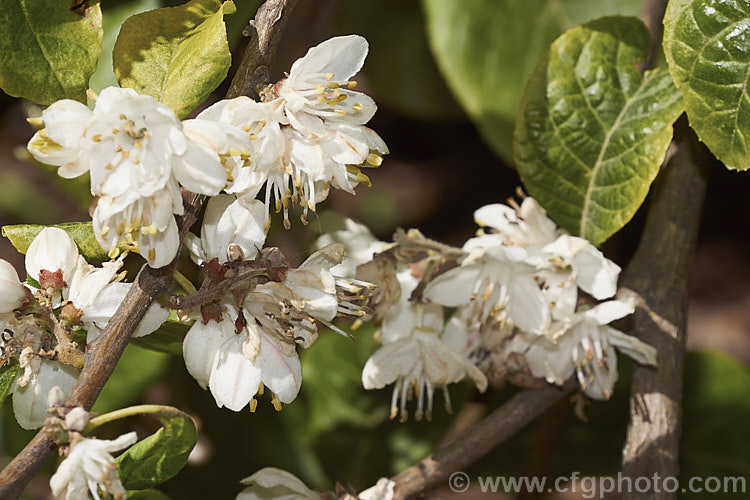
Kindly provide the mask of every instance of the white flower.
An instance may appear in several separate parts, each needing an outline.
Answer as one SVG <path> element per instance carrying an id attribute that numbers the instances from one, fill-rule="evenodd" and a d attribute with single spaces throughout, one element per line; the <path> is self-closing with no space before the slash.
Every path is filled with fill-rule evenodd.
<path id="1" fill-rule="evenodd" d="M 575 372 L 583 391 L 590 397 L 596 399 L 609 399 L 618 376 L 615 348 L 642 364 L 656 365 L 656 350 L 651 346 L 631 336 L 625 334 L 607 325 L 615 320 L 633 313 L 632 304 L 616 300 L 612 300 L 598 305 L 581 313 L 577 313 L 569 329 L 554 342 L 545 337 L 520 335 L 513 339 L 510 351 L 523 353 L 533 375 L 545 378 L 549 383 L 561 384 Z"/>
<path id="2" fill-rule="evenodd" d="M 486 390 L 487 380 L 480 370 L 464 356 L 442 342 L 440 335 L 444 327 L 442 306 L 415 303 L 408 300 L 418 281 L 407 270 L 398 274 L 402 289 L 401 299 L 383 318 L 382 332 L 383 346 L 368 359 L 362 373 L 362 381 L 365 389 L 378 389 L 395 382 L 391 406 L 391 419 L 401 412 L 401 422 L 406 420 L 406 403 L 412 396 L 413 389 L 418 399 L 416 417 L 419 421 L 426 412 L 427 419 L 431 419 L 433 395 L 436 386 L 443 388 L 447 407 L 450 412 L 450 402 L 447 385 L 470 377 L 481 391 Z"/>
<path id="3" fill-rule="evenodd" d="M 16 380 L 11 388 L 14 414 L 20 426 L 25 429 L 35 429 L 41 427 L 48 416 L 47 411 L 49 407 L 47 399 L 47 395 L 52 388 L 57 386 L 66 396 L 71 391 L 77 380 L 79 373 L 73 368 L 57 361 L 52 361 L 36 357 L 38 365 L 26 384 L 21 386 L 21 376 Z"/>
<path id="4" fill-rule="evenodd" d="M 225 167 L 228 172 L 228 180 L 225 192 L 239 194 L 249 199 L 255 198 L 266 181 L 271 177 L 270 185 L 266 192 L 266 205 L 269 205 L 271 193 L 281 190 L 282 196 L 289 184 L 289 178 L 285 176 L 282 168 L 283 158 L 286 148 L 286 141 L 281 129 L 281 123 L 285 121 L 283 114 L 277 103 L 258 103 L 244 95 L 233 99 L 222 100 L 206 109 L 198 115 L 196 120 L 185 122 L 187 136 L 200 141 L 193 129 L 193 123 L 217 123 L 234 129 L 229 135 L 236 140 L 242 139 L 252 152 L 251 158 L 245 158 L 241 155 L 232 155 L 230 150 L 225 151 Z M 283 196 L 276 199 L 282 200 Z"/>
<path id="5" fill-rule="evenodd" d="M 245 297 L 243 308 L 236 305 L 231 294 L 217 305 L 217 310 L 223 309 L 219 317 L 195 322 L 184 339 L 183 352 L 187 369 L 203 388 L 210 388 L 218 406 L 239 411 L 250 403 L 253 410 L 257 402 L 253 397 L 266 386 L 273 392 L 273 404 L 280 409 L 280 403 L 288 403 L 295 399 L 301 384 L 301 367 L 293 340 L 286 338 L 285 329 L 274 318 L 282 319 L 285 299 L 300 302 L 293 292 L 281 284 L 272 282 L 257 287 Z M 230 195 L 222 195 L 211 199 L 207 205 L 200 239 L 193 236 L 186 240 L 193 259 L 199 263 L 217 259 L 219 263 L 227 263 L 230 245 L 235 245 L 240 249 L 244 259 L 253 259 L 265 240 L 265 233 L 263 229 L 264 211 L 262 203 L 256 200 L 250 210 Z"/>
<path id="6" fill-rule="evenodd" d="M 310 49 L 305 56 L 294 63 L 287 77 L 262 94 L 265 102 L 258 103 L 244 97 L 219 102 L 199 114 L 196 121 L 217 121 L 239 129 L 252 145 L 253 157 L 249 159 L 230 153 L 225 162 L 230 178 L 226 190 L 243 198 L 254 198 L 265 183 L 265 203 L 270 211 L 271 198 L 275 198 L 275 210 L 284 212 L 285 227 L 289 227 L 288 212 L 291 205 L 298 202 L 303 206 L 303 222 L 309 210 L 316 210 L 316 204 L 326 199 L 331 185 L 353 194 L 356 186 L 362 182 L 369 184 L 369 179 L 359 170 L 361 166 L 378 167 L 389 150 L 381 138 L 364 124 L 371 119 L 377 108 L 372 98 L 353 90 L 357 83 L 348 80 L 361 69 L 368 50 L 367 41 L 358 35 L 332 38 Z"/>
<path id="7" fill-rule="evenodd" d="M 550 309 L 535 278 L 537 268 L 525 248 L 500 245 L 483 249 L 475 249 L 459 266 L 444 273 L 429 283 L 425 290 L 424 297 L 433 302 L 451 307 L 463 306 L 472 302 L 476 310 L 478 322 L 484 322 L 490 317 L 505 315 L 518 327 L 533 333 L 543 333 L 550 324 Z"/>
<path id="8" fill-rule="evenodd" d="M 69 100 L 57 101 L 41 114 L 45 128 L 36 133 L 27 148 L 39 161 L 60 166 L 59 175 L 67 178 L 76 177 L 88 171 L 91 175 L 91 193 L 99 198 L 93 219 L 97 240 L 116 257 L 116 243 L 129 234 L 137 251 L 146 258 L 152 267 L 161 267 L 169 263 L 177 253 L 176 229 L 173 214 L 182 215 L 183 209 L 178 184 L 193 192 L 209 195 L 216 195 L 226 185 L 226 174 L 217 152 L 203 144 L 188 139 L 184 134 L 181 123 L 170 109 L 149 96 L 135 94 L 134 90 L 109 87 L 100 92 L 93 112 L 82 104 Z"/>
<path id="9" fill-rule="evenodd" d="M 368 52 L 367 40 L 357 35 L 333 37 L 310 49 L 305 56 L 294 63 L 287 78 L 276 85 L 275 90 L 282 102 L 285 115 L 291 127 L 284 130 L 290 143 L 289 158 L 296 175 L 300 178 L 298 187 L 302 199 L 313 211 L 319 198 L 316 183 L 331 184 L 350 193 L 354 193 L 354 187 L 361 182 L 370 183 L 367 178 L 356 166 L 380 166 L 382 155 L 388 153 L 387 147 L 380 137 L 370 129 L 364 126 L 373 116 L 377 108 L 371 97 L 353 90 L 357 84 L 348 80 L 361 69 Z"/>
<path id="10" fill-rule="evenodd" d="M 126 492 L 121 482 L 112 453 L 122 450 L 134 444 L 137 440 L 136 432 L 130 432 L 111 441 L 85 438 L 72 445 L 69 455 L 60 464 L 56 472 L 50 479 L 50 487 L 54 496 L 60 496 L 64 491 L 66 500 L 84 500 L 89 498 L 89 493 L 96 499 L 100 499 L 99 492 L 100 487 L 109 496 L 124 496 Z"/>
<path id="11" fill-rule="evenodd" d="M 242 480 L 241 483 L 247 487 L 237 495 L 236 500 L 322 500 L 322 495 L 313 491 L 305 485 L 302 481 L 292 474 L 288 472 L 277 468 L 267 467 Z"/>
<path id="12" fill-rule="evenodd" d="M 15 309 L 22 306 L 26 296 L 26 292 L 18 277 L 18 275 L 14 267 L 7 261 L 0 259 L 0 315 L 9 313 Z"/>
<path id="13" fill-rule="evenodd" d="M 62 300 L 70 302 L 82 312 L 81 320 L 88 334 L 87 341 L 93 341 L 100 333 L 121 303 L 131 284 L 114 281 L 123 261 L 105 262 L 100 269 L 90 265 L 79 254 L 76 244 L 66 232 L 59 228 L 49 227 L 42 230 L 32 242 L 26 254 L 26 265 L 28 274 L 42 284 L 44 272 L 56 274 L 59 270 L 63 285 L 60 291 Z M 149 309 L 132 336 L 138 337 L 152 333 L 168 319 L 169 311 L 155 302 Z"/>
<path id="14" fill-rule="evenodd" d="M 236 246 L 241 251 L 243 259 L 249 260 L 255 257 L 265 241 L 266 235 L 264 225 L 265 209 L 261 201 L 253 200 L 248 203 L 242 203 L 232 195 L 220 195 L 212 198 L 208 201 L 202 225 L 200 239 L 189 233 L 184 241 L 194 262 L 199 265 L 216 258 L 221 265 L 230 260 L 228 253 L 231 245 Z"/>
<path id="15" fill-rule="evenodd" d="M 331 272 L 337 276 L 354 277 L 358 266 L 372 260 L 375 254 L 386 250 L 392 245 L 376 239 L 370 230 L 364 225 L 356 222 L 348 218 L 344 218 L 345 228 L 321 235 L 315 243 L 316 248 L 321 248 L 336 242 L 345 246 L 345 256 L 341 263 L 331 268 Z"/>
<path id="16" fill-rule="evenodd" d="M 289 403 L 296 398 L 302 381 L 301 365 L 293 343 L 283 342 L 275 332 L 269 330 L 257 322 L 258 318 L 246 317 L 247 324 L 243 326 L 239 319 L 239 310 L 230 304 L 225 304 L 226 309 L 220 321 L 210 320 L 205 324 L 200 320 L 195 322 L 184 339 L 183 354 L 188 371 L 204 389 L 209 388 L 219 407 L 225 407 L 238 412 L 250 403 L 253 411 L 258 401 L 253 398 L 258 393 L 262 394 L 264 385 L 272 391 L 272 403 L 280 410 L 280 403 Z M 266 304 L 260 303 L 264 294 L 258 293 L 246 300 L 256 300 L 259 307 L 272 306 L 272 301 L 267 299 Z"/>
<path id="17" fill-rule="evenodd" d="M 526 247 L 540 247 L 552 242 L 560 232 L 555 223 L 547 217 L 546 212 L 532 197 L 526 197 L 519 208 L 517 204 L 512 208 L 502 204 L 493 204 L 484 206 L 475 211 L 474 216 L 476 223 L 482 227 L 490 227 L 491 233 L 498 235 L 484 240 L 493 241 L 492 246 L 501 243 L 508 245 Z M 483 238 L 475 239 L 475 244 L 479 244 Z"/>

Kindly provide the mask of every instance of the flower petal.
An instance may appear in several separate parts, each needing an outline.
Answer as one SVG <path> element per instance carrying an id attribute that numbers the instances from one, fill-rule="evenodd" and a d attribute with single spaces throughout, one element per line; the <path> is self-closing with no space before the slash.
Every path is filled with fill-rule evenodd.
<path id="1" fill-rule="evenodd" d="M 47 227 L 40 232 L 31 243 L 26 254 L 25 263 L 28 274 L 38 282 L 42 270 L 54 272 L 61 270 L 65 281 L 69 283 L 73 276 L 73 272 L 77 265 L 79 253 L 76 244 L 68 234 L 62 229 L 53 227 Z"/>
<path id="2" fill-rule="evenodd" d="M 217 404 L 220 408 L 225 406 L 233 411 L 240 411 L 245 407 L 257 392 L 261 379 L 262 373 L 260 368 L 256 366 L 242 354 L 243 335 L 232 334 L 226 336 L 215 357 L 211 371 L 209 386 Z"/>
<path id="3" fill-rule="evenodd" d="M 20 387 L 15 384 L 12 389 L 13 393 L 13 408 L 16 419 L 21 427 L 25 429 L 33 429 L 41 427 L 48 416 L 47 394 L 54 386 L 58 386 L 66 396 L 71 391 L 77 380 L 79 372 L 71 367 L 57 361 L 42 360 L 39 371 L 29 382 L 26 386 Z"/>

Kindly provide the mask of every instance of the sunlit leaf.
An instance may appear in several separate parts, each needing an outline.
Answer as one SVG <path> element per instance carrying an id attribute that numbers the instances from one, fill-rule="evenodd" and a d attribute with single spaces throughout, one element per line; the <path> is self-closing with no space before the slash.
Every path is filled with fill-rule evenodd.
<path id="1" fill-rule="evenodd" d="M 153 10 L 133 16 L 123 23 L 114 50 L 114 70 L 121 87 L 132 88 L 141 94 L 147 94 L 170 106 L 179 117 L 183 117 L 204 101 L 208 96 L 225 78 L 231 63 L 231 55 L 228 47 L 226 29 L 223 19 L 224 15 L 234 13 L 236 9 L 231 0 L 223 3 L 218 0 L 192 0 L 184 5 Z"/>
<path id="2" fill-rule="evenodd" d="M 568 31 L 555 41 L 530 78 L 519 113 L 515 139 L 515 160 L 524 185 L 562 227 L 598 245 L 625 225 L 643 202 L 664 158 L 673 133 L 672 124 L 682 112 L 682 99 L 666 70 L 652 70 L 642 75 L 635 65 L 645 59 L 651 39 L 644 25 L 636 18 L 610 17 L 593 21 Z"/>
<path id="3" fill-rule="evenodd" d="M 748 75 L 750 71 L 750 5 L 747 1 L 735 0 L 680 0 L 670 2 L 665 18 L 664 47 L 668 65 L 677 86 L 683 94 L 685 108 L 691 125 L 716 157 L 732 169 L 744 170 L 750 167 L 750 97 L 748 93 Z"/>
<path id="4" fill-rule="evenodd" d="M 98 1 L 83 2 L 78 9 L 71 10 L 71 2 L 60 0 L 15 0 L 2 3 L 0 10 L 0 87 L 9 95 L 27 98 L 39 104 L 50 104 L 58 99 L 68 98 L 86 102 L 86 93 L 90 76 L 94 72 L 102 47 L 102 17 Z"/>
<path id="5" fill-rule="evenodd" d="M 46 227 L 57 227 L 65 230 L 68 234 L 76 243 L 81 254 L 88 260 L 106 260 L 109 258 L 106 251 L 99 245 L 94 234 L 93 227 L 91 222 L 69 222 L 50 226 L 27 224 L 2 226 L 2 235 L 10 240 L 11 243 L 20 253 L 25 254 L 34 238 Z M 124 238 L 118 245 L 119 250 L 126 250 L 128 247 L 128 238 Z"/>

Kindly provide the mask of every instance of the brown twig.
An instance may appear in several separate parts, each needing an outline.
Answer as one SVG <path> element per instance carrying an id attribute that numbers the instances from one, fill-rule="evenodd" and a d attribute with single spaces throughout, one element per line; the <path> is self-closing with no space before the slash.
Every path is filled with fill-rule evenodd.
<path id="1" fill-rule="evenodd" d="M 137 275 L 134 284 L 96 342 L 88 346 L 83 369 L 76 384 L 64 403 L 67 407 L 82 406 L 89 410 L 114 369 L 133 332 L 154 300 L 171 286 L 177 258 L 170 265 L 160 269 L 154 269 L 144 266 Z M 236 97 L 261 84 L 260 77 L 268 74 L 267 69 L 296 0 L 267 0 L 257 11 L 254 23 L 255 31 L 242 62 L 241 71 L 235 77 L 227 94 L 228 98 Z M 0 499 L 17 499 L 24 488 L 55 448 L 54 440 L 46 433 L 41 430 L 14 459 L 0 473 Z M 206 197 L 189 193 L 184 198 L 185 214 L 179 221 L 181 242 L 195 221 Z"/>
<path id="2" fill-rule="evenodd" d="M 462 471 L 520 430 L 551 406 L 572 392 L 579 385 L 574 380 L 570 380 L 562 387 L 546 385 L 538 389 L 527 389 L 519 393 L 489 415 L 462 433 L 453 440 L 419 463 L 408 468 L 391 479 L 395 482 L 395 493 L 394 500 L 404 500 L 425 492 L 445 482 L 451 474 Z"/>
<path id="3" fill-rule="evenodd" d="M 635 366 L 630 402 L 631 414 L 623 456 L 623 475 L 633 479 L 658 473 L 663 478 L 678 475 L 679 440 L 681 429 L 681 404 L 689 287 L 689 270 L 694 254 L 702 204 L 706 187 L 705 167 L 711 158 L 689 127 L 685 119 L 681 119 L 676 127 L 677 152 L 655 183 L 647 222 L 640 245 L 624 276 L 623 284 L 638 294 L 641 304 L 636 313 L 634 334 L 657 349 L 659 365 L 655 368 Z M 660 492 L 624 494 L 624 498 L 653 499 L 674 499 L 676 494 Z"/>
<path id="4" fill-rule="evenodd" d="M 254 98 L 258 98 L 261 91 L 270 81 L 270 66 L 282 35 L 289 18 L 288 13 L 296 4 L 298 0 L 268 0 L 258 9 L 254 20 L 250 22 L 248 29 L 250 36 L 250 40 L 242 61 L 232 82 L 227 97 L 229 98 L 244 95 Z"/>

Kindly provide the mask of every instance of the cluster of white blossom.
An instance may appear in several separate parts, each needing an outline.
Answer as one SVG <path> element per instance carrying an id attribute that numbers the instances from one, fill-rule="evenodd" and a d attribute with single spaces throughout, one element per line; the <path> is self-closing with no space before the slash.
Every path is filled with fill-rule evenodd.
<path id="1" fill-rule="evenodd" d="M 214 196 L 223 191 L 239 195 L 242 202 L 250 205 L 264 185 L 267 210 L 273 197 L 277 211 L 284 211 L 284 225 L 289 226 L 288 211 L 291 204 L 300 203 L 303 208 L 302 218 L 327 196 L 330 186 L 352 193 L 357 184 L 370 181 L 360 170 L 360 166 L 379 166 L 388 149 L 377 134 L 365 126 L 377 109 L 370 97 L 353 90 L 357 82 L 348 80 L 362 68 L 369 46 L 364 38 L 354 35 L 330 39 L 309 50 L 307 55 L 294 63 L 288 77 L 265 90 L 260 103 L 245 97 L 220 101 L 190 120 L 180 121 L 171 109 L 149 96 L 136 94 L 132 89 L 110 87 L 100 92 L 93 110 L 78 102 L 65 99 L 52 104 L 42 114 L 43 127 L 28 143 L 28 149 L 39 162 L 59 166 L 58 173 L 67 179 L 91 173 L 91 192 L 96 198 L 93 220 L 96 238 L 114 259 L 120 242 L 146 258 L 150 266 L 158 268 L 171 263 L 180 247 L 175 216 L 184 213 L 180 186 L 194 193 Z"/>
<path id="2" fill-rule="evenodd" d="M 268 388 L 275 409 L 296 399 L 303 378 L 297 346 L 308 348 L 317 340 L 319 323 L 343 334 L 333 323 L 335 317 L 380 318 L 382 347 L 368 359 L 361 376 L 366 390 L 394 384 L 390 418 L 407 419 L 406 402 L 417 399 L 416 419 L 431 418 L 434 393 L 440 388 L 450 412 L 448 385 L 469 378 L 481 392 L 487 388 L 489 371 L 513 372 L 559 384 L 575 374 L 584 392 L 592 398 L 608 399 L 617 377 L 616 348 L 644 364 L 656 364 L 655 349 L 607 325 L 633 312 L 632 305 L 614 298 L 620 269 L 586 240 L 560 230 L 533 198 L 525 198 L 520 206 L 488 205 L 474 213 L 481 233 L 447 255 L 436 241 L 419 250 L 424 238 L 418 234 L 411 252 L 376 240 L 365 227 L 347 220 L 346 229 L 320 238 L 317 251 L 294 269 L 277 249 L 264 248 L 272 204 L 289 228 L 289 207 L 300 204 L 302 221 L 335 188 L 353 193 L 358 183 L 370 184 L 361 167 L 379 167 L 388 148 L 377 134 L 365 126 L 377 105 L 349 79 L 362 68 L 369 47 L 364 38 L 354 35 L 325 40 L 294 63 L 287 77 L 263 90 L 260 103 L 245 97 L 220 101 L 189 120 L 180 121 L 169 107 L 129 89 L 109 87 L 96 96 L 94 110 L 68 99 L 53 104 L 42 113 L 42 127 L 27 145 L 36 160 L 55 166 L 66 179 L 90 173 L 94 235 L 112 260 L 97 267 L 88 264 L 69 235 L 58 227 L 41 230 L 25 255 L 29 282 L 23 284 L 10 264 L 0 259 L 0 365 L 17 359 L 19 373 L 11 388 L 16 418 L 24 428 L 41 427 L 48 413 L 47 393 L 68 394 L 77 379 L 84 345 L 96 340 L 131 286 L 119 272 L 126 248 L 145 257 L 152 268 L 172 263 L 181 246 L 175 216 L 184 212 L 180 188 L 209 197 L 199 237 L 188 233 L 184 243 L 193 261 L 203 269 L 204 282 L 200 290 L 189 290 L 180 315 L 195 319 L 183 342 L 186 367 L 202 388 L 210 390 L 219 408 L 256 410 L 258 396 Z M 114 441 L 75 438 L 51 483 L 53 493 L 79 499 L 102 490 L 113 496 L 124 494 L 111 453 L 135 443 L 133 432 Z M 302 482 L 282 471 L 266 469 L 245 480 L 248 487 L 238 498 L 268 498 L 271 493 L 296 498 L 318 498 Z M 168 319 L 168 310 L 155 303 L 132 336 L 148 335 Z M 393 496 L 393 483 L 386 480 L 358 498 L 387 500 Z M 83 429 L 71 419 L 70 431 Z"/>
<path id="3" fill-rule="evenodd" d="M 68 441 L 64 447 L 64 459 L 50 479 L 50 487 L 53 495 L 58 497 L 65 491 L 65 500 L 88 500 L 90 493 L 93 498 L 100 499 L 99 490 L 104 493 L 105 498 L 125 498 L 127 494 L 119 476 L 117 465 L 111 454 L 129 447 L 137 441 L 136 432 L 130 432 L 112 440 L 104 440 L 83 437 L 82 433 L 88 424 L 90 416 L 82 407 L 76 407 L 69 410 L 59 422 L 62 432 L 67 435 Z M 49 395 L 49 404 L 54 407 L 62 403 L 62 394 L 53 389 Z"/>
<path id="4" fill-rule="evenodd" d="M 440 260 L 439 249 L 422 253 L 422 260 L 405 265 L 400 258 L 395 277 L 400 285 L 400 298 L 383 314 L 380 335 L 383 346 L 367 361 L 362 374 L 364 388 L 373 389 L 394 383 L 391 411 L 392 419 L 400 412 L 402 420 L 406 418 L 405 403 L 414 396 L 417 400 L 416 418 L 421 418 L 425 410 L 430 416 L 434 387 L 442 387 L 449 403 L 446 385 L 470 377 L 481 391 L 488 385 L 483 372 L 498 372 L 510 376 L 517 372 L 560 385 L 575 373 L 585 394 L 596 399 L 609 399 L 617 376 L 616 348 L 643 364 L 656 364 L 656 353 L 654 348 L 609 326 L 610 322 L 633 313 L 632 304 L 614 298 L 620 269 L 585 239 L 572 236 L 557 227 L 533 198 L 526 197 L 520 206 L 489 205 L 476 210 L 475 219 L 482 228 L 478 235 L 465 243 L 453 267 L 441 273 L 426 272 L 428 261 Z M 327 236 L 324 241 L 340 241 L 352 250 L 343 264 L 350 273 L 357 267 L 359 277 L 365 271 L 362 266 L 378 252 L 396 248 L 377 241 L 364 227 L 349 221 L 346 229 Z M 455 309 L 450 319 L 445 323 L 446 308 Z M 584 301 L 581 291 L 590 297 Z"/>
<path id="5" fill-rule="evenodd" d="M 585 395 L 595 399 L 609 399 L 617 376 L 617 359 L 614 347 L 643 364 L 656 364 L 656 352 L 654 348 L 607 325 L 634 312 L 632 303 L 614 299 L 620 268 L 585 239 L 573 236 L 558 228 L 534 198 L 526 197 L 520 206 L 488 205 L 475 211 L 475 220 L 483 228 L 478 236 L 467 241 L 463 248 L 465 255 L 457 267 L 439 276 L 426 286 L 424 298 L 434 303 L 457 308 L 450 328 L 466 339 L 461 350 L 469 355 L 483 350 L 495 354 L 494 362 L 499 365 L 511 359 L 524 361 L 529 374 L 559 385 L 575 373 Z M 592 301 L 579 300 L 581 291 L 589 295 Z M 605 301 L 591 306 L 594 301 Z"/>
<path id="6" fill-rule="evenodd" d="M 46 396 L 55 385 L 65 393 L 71 390 L 78 377 L 77 369 L 58 360 L 65 358 L 66 350 L 75 352 L 80 349 L 68 336 L 74 329 L 85 329 L 87 342 L 94 341 L 122 301 L 131 284 L 122 282 L 122 275 L 118 274 L 123 259 L 104 263 L 102 267 L 90 266 L 80 254 L 76 244 L 66 232 L 58 228 L 51 227 L 41 230 L 28 248 L 25 263 L 30 281 L 22 285 L 12 265 L 0 259 L 0 295 L 2 299 L 0 322 L 2 333 L 0 365 L 15 359 L 19 365 L 18 375 L 11 388 L 16 419 L 23 428 L 30 429 L 41 427 L 47 415 Z M 168 311 L 156 303 L 151 307 L 132 336 L 136 337 L 152 333 L 168 318 Z"/>
<path id="7" fill-rule="evenodd" d="M 184 358 L 188 370 L 203 388 L 209 388 L 219 406 L 239 411 L 249 404 L 253 412 L 257 404 L 255 394 L 262 395 L 265 386 L 271 391 L 273 404 L 276 409 L 296 398 L 302 381 L 302 372 L 296 346 L 309 347 L 318 337 L 316 320 L 337 330 L 331 323 L 337 315 L 359 315 L 363 309 L 356 297 L 368 284 L 335 278 L 329 270 L 343 259 L 343 245 L 332 244 L 318 250 L 297 268 L 289 268 L 282 262 L 258 253 L 265 239 L 263 204 L 256 200 L 252 208 L 236 199 L 234 195 L 219 195 L 208 202 L 200 238 L 189 234 L 186 242 L 194 261 L 219 272 L 221 281 L 252 273 L 244 268 L 236 269 L 230 264 L 255 261 L 263 270 L 252 283 L 232 288 L 216 299 L 201 306 L 200 314 L 186 336 L 183 345 Z"/>

